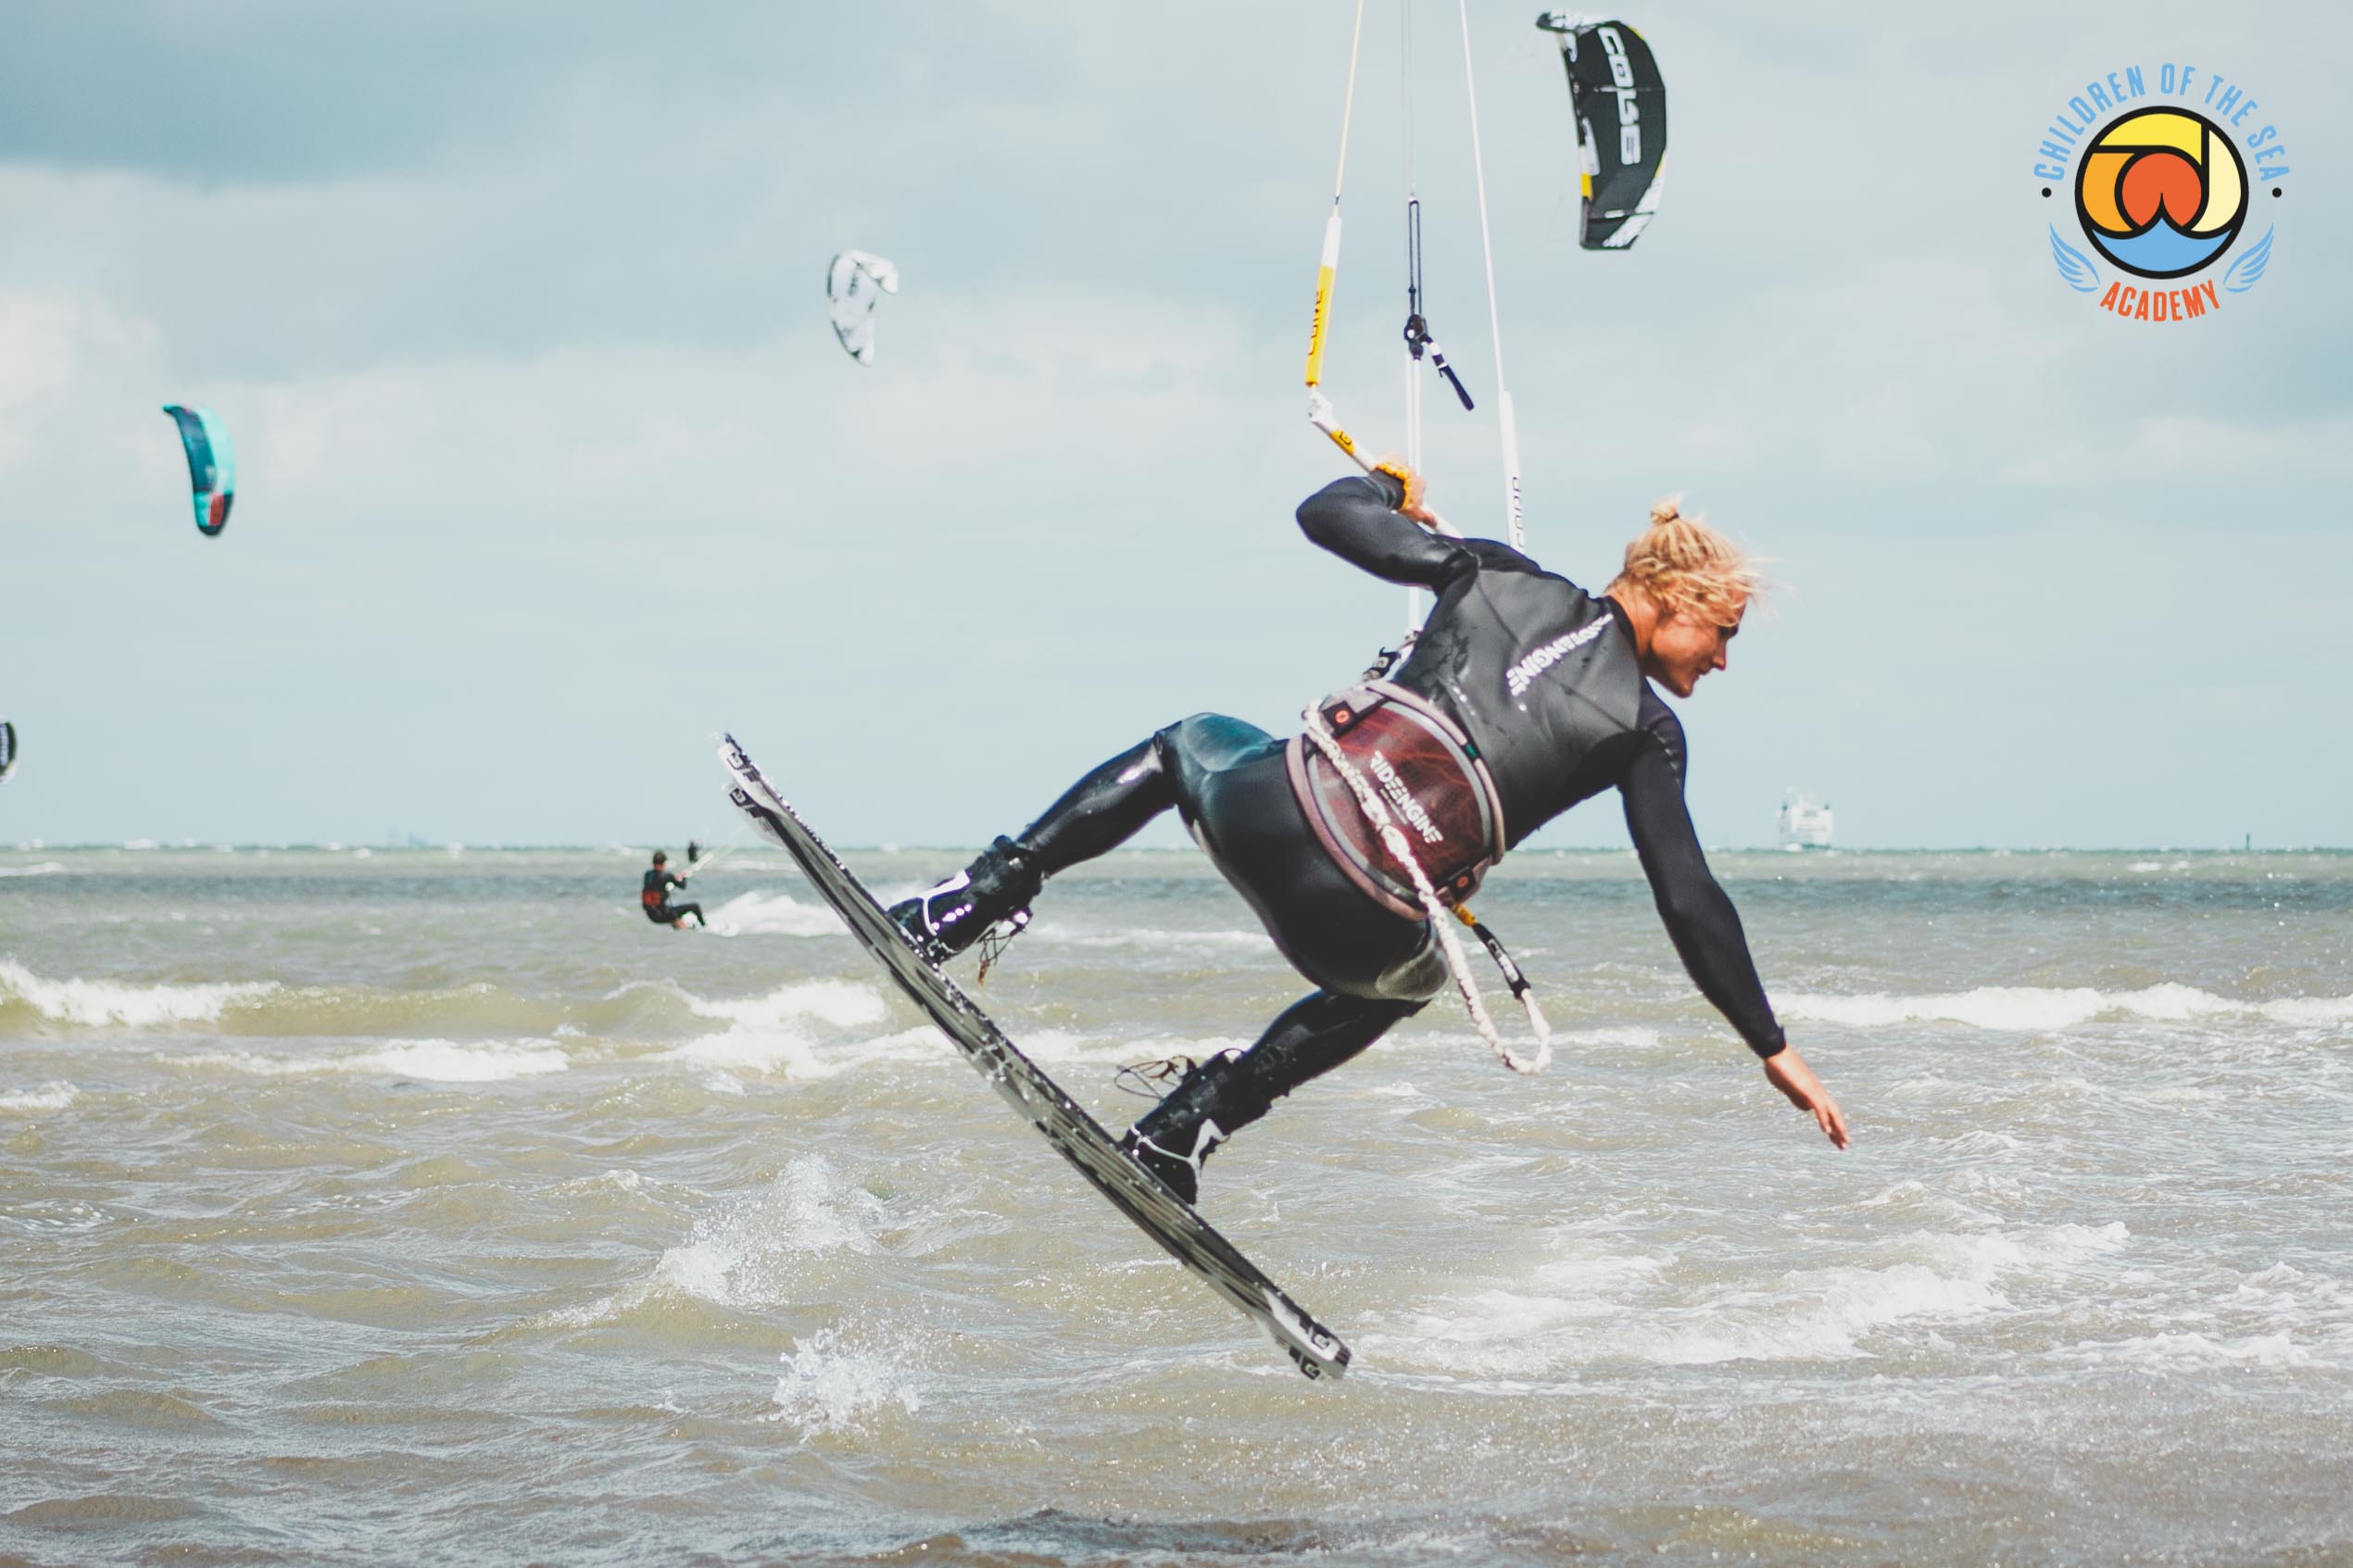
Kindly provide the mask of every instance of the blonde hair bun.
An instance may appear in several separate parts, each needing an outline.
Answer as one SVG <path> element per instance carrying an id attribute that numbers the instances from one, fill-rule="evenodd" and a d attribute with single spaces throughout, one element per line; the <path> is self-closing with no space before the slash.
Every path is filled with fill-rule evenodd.
<path id="1" fill-rule="evenodd" d="M 1670 613 L 1689 615 L 1722 625 L 1733 625 L 1762 585 L 1762 574 L 1743 549 L 1701 518 L 1681 512 L 1680 496 L 1668 496 L 1651 506 L 1648 527 L 1626 547 L 1623 570 L 1608 590 L 1614 594 L 1626 587 L 1641 592 Z"/>

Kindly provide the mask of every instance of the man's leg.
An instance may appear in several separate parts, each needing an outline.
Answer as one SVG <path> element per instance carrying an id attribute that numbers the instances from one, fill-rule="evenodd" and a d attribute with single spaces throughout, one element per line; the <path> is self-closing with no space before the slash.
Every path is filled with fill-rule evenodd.
<path id="1" fill-rule="evenodd" d="M 923 894 L 891 907 L 890 916 L 942 960 L 964 950 L 992 925 L 1026 910 L 1047 877 L 1115 848 L 1176 801 L 1153 737 L 1109 759 L 1080 779 L 1016 837 L 1000 837 L 964 870 Z"/>
<path id="2" fill-rule="evenodd" d="M 1287 1008 L 1247 1051 L 1228 1051 L 1195 1066 L 1160 1104 L 1135 1123 L 1122 1140 L 1122 1147 L 1190 1204 L 1196 1199 L 1202 1166 L 1210 1152 L 1239 1128 L 1263 1118 L 1277 1098 L 1361 1053 L 1395 1023 L 1421 1010 L 1427 1000 L 1376 999 L 1320 990 Z"/>

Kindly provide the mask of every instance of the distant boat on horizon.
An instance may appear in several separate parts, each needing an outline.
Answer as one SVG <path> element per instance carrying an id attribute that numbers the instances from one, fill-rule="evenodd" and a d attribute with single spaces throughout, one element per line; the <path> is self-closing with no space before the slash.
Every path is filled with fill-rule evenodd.
<path id="1" fill-rule="evenodd" d="M 1784 793 L 1778 818 L 1778 839 L 1780 849 L 1793 852 L 1831 847 L 1834 835 L 1834 815 L 1831 808 L 1802 791 L 1792 789 Z"/>

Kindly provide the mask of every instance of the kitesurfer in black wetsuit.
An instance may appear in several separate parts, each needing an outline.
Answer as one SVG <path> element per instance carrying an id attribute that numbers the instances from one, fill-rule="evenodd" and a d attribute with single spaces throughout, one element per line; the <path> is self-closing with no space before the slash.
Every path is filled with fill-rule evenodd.
<path id="1" fill-rule="evenodd" d="M 1705 675 L 1722 668 L 1756 581 L 1750 566 L 1722 535 L 1662 502 L 1604 596 L 1592 596 L 1504 544 L 1436 533 L 1415 475 L 1389 469 L 1336 482 L 1301 505 L 1297 520 L 1311 541 L 1387 582 L 1432 589 L 1436 607 L 1390 683 L 1453 721 L 1490 774 L 1506 849 L 1568 808 L 1615 787 L 1664 923 L 1691 977 L 1763 1061 L 1768 1080 L 1842 1148 L 1848 1141 L 1843 1112 L 1776 1022 L 1730 901 L 1710 874 L 1683 799 L 1684 734 L 1651 682 L 1686 698 Z M 1209 1150 L 1299 1085 L 1361 1052 L 1396 1022 L 1420 1010 L 1448 982 L 1429 921 L 1400 913 L 1346 873 L 1295 794 L 1282 742 L 1239 719 L 1201 713 L 1162 730 L 1088 773 L 1018 836 L 1000 838 L 964 871 L 890 913 L 937 960 L 963 951 L 998 922 L 1021 921 L 1048 876 L 1111 850 L 1171 806 L 1315 991 L 1286 1010 L 1250 1048 L 1199 1062 L 1124 1138 L 1124 1148 L 1189 1201 Z"/>
<path id="2" fill-rule="evenodd" d="M 641 901 L 648 918 L 655 923 L 678 927 L 687 914 L 693 916 L 698 925 L 707 926 L 708 922 L 698 903 L 689 902 L 673 904 L 668 901 L 672 887 L 683 886 L 691 873 L 674 873 L 666 870 L 666 852 L 657 850 L 652 854 L 651 868 L 643 876 Z"/>

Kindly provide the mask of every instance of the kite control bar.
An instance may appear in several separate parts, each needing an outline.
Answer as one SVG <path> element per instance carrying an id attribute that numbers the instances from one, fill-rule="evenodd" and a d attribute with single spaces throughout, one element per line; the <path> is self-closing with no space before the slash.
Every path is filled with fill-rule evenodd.
<path id="1" fill-rule="evenodd" d="M 1365 457 L 1354 441 L 1338 422 L 1337 414 L 1329 401 L 1320 391 L 1311 387 L 1309 393 L 1309 420 L 1314 427 L 1321 432 L 1345 453 L 1368 475 L 1381 470 L 1378 465 Z M 1462 537 L 1461 532 L 1434 511 L 1424 507 L 1428 525 L 1435 532 L 1448 537 Z"/>
<path id="2" fill-rule="evenodd" d="M 1320 389 L 1331 304 L 1342 234 L 1341 202 L 1363 18 L 1363 0 L 1358 0 L 1351 45 L 1350 63 L 1333 200 L 1322 241 L 1304 377 L 1310 422 L 1369 475 L 1378 466 L 1363 455 L 1354 440 L 1340 424 L 1334 408 Z M 1406 338 L 1416 359 L 1421 354 L 1414 333 L 1418 315 L 1418 203 L 1409 206 L 1416 261 L 1416 293 Z M 1423 508 L 1428 524 L 1433 531 L 1451 537 L 1461 537 L 1460 532 L 1432 511 Z M 1435 362 L 1468 408 L 1471 400 L 1440 354 Z M 1436 344 L 1428 339 L 1426 323 L 1420 323 L 1420 338 L 1435 351 Z"/>

